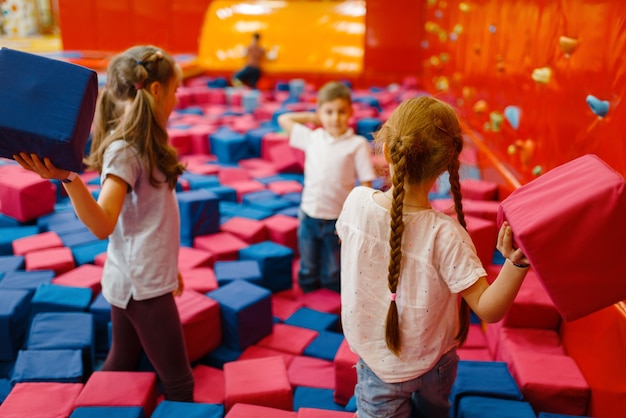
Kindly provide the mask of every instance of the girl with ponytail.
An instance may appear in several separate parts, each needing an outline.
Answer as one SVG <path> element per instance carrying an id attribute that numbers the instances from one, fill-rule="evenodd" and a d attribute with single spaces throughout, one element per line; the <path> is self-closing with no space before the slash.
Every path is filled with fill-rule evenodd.
<path id="1" fill-rule="evenodd" d="M 385 192 L 362 186 L 354 189 L 345 202 L 337 223 L 337 231 L 342 242 L 341 267 L 342 327 L 351 349 L 358 355 L 356 397 L 359 417 L 448 417 L 450 405 L 448 399 L 456 374 L 458 359 L 455 348 L 463 343 L 468 333 L 470 308 L 485 322 L 495 322 L 501 319 L 513 301 L 528 270 L 528 261 L 519 249 L 513 248 L 513 237 L 509 224 L 503 223 L 498 235 L 497 248 L 507 259 L 497 279 L 490 285 L 465 225 L 460 192 L 459 158 L 463 145 L 462 131 L 455 112 L 450 106 L 434 98 L 425 96 L 405 100 L 375 135 L 389 166 L 392 186 Z M 432 209 L 427 194 L 444 171 L 448 173 L 457 219 Z"/>
<path id="2" fill-rule="evenodd" d="M 107 256 L 102 275 L 102 294 L 111 305 L 112 344 L 101 371 L 136 371 L 143 350 L 155 369 L 166 400 L 193 402 L 194 380 L 186 350 L 182 327 L 174 297 L 183 293 L 183 283 L 178 267 L 180 220 L 175 188 L 178 177 L 184 170 L 173 147 L 169 144 L 166 123 L 177 102 L 176 91 L 182 81 L 182 71 L 171 56 L 159 48 L 147 45 L 133 47 L 113 57 L 108 65 L 107 84 L 100 92 L 96 108 L 91 154 L 85 160 L 87 167 L 100 173 L 101 188 L 96 201 L 80 176 L 54 166 L 49 159 L 22 152 L 14 157 L 21 165 L 45 178 L 61 180 L 80 220 L 100 239 L 108 238 Z"/>

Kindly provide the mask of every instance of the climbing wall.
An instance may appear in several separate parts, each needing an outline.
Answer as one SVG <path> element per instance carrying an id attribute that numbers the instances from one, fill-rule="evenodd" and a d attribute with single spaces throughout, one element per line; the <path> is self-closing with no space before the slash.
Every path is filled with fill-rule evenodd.
<path id="1" fill-rule="evenodd" d="M 553 1 L 545 0 L 512 1 L 498 0 L 462 2 L 427 0 L 425 7 L 420 48 L 423 61 L 423 83 L 429 89 L 453 102 L 492 152 L 524 183 L 554 167 L 584 154 L 595 153 L 620 173 L 626 174 L 626 139 L 621 121 L 626 117 L 626 109 L 622 102 L 626 88 L 625 77 L 626 65 L 622 58 L 626 50 L 625 3 L 620 1 L 574 0 Z"/>

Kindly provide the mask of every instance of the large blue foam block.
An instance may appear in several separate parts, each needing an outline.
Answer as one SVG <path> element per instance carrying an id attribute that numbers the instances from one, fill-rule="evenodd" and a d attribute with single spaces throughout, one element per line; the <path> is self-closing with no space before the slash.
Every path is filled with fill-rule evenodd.
<path id="1" fill-rule="evenodd" d="M 97 72 L 74 64 L 50 58 L 2 47 L 0 51 L 0 109 L 0 156 L 11 158 L 14 154 L 23 151 L 49 157 L 57 167 L 80 172 L 82 168 L 82 160 L 94 115 L 98 89 Z"/>
<path id="2" fill-rule="evenodd" d="M 266 289 L 243 280 L 236 280 L 206 295 L 220 303 L 223 339 L 223 345 L 235 350 L 242 350 L 257 342 L 272 333 L 273 325 L 271 299 L 271 293 Z"/>

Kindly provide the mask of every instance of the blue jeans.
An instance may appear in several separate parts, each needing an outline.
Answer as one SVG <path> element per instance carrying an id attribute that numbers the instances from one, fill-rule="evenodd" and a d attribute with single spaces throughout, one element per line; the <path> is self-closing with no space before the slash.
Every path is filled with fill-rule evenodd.
<path id="1" fill-rule="evenodd" d="M 407 417 L 420 418 L 448 418 L 450 406 L 449 398 L 452 386 L 456 377 L 458 360 L 455 348 L 442 356 L 435 366 L 425 374 L 415 379 L 399 383 L 386 383 L 379 379 L 369 367 L 360 359 L 357 365 L 357 372 L 358 382 L 355 389 L 357 408 L 359 418 L 403 418 Z"/>
<path id="2" fill-rule="evenodd" d="M 326 288 L 340 293 L 340 245 L 338 236 L 335 229 L 336 220 L 325 220 L 312 218 L 300 210 L 298 214 L 299 223 L 298 232 L 298 248 L 300 255 L 300 267 L 298 275 L 298 283 L 303 292 L 309 292 L 321 288 Z"/>

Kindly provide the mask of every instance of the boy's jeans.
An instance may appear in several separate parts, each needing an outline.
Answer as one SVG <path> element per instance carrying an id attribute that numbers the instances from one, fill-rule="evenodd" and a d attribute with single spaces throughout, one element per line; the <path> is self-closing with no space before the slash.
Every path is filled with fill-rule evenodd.
<path id="1" fill-rule="evenodd" d="M 340 292 L 340 244 L 335 228 L 336 220 L 325 220 L 312 218 L 300 210 L 298 214 L 299 223 L 298 232 L 298 247 L 300 255 L 300 267 L 298 275 L 298 283 L 303 292 L 309 292 L 321 288 L 325 288 Z"/>

